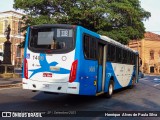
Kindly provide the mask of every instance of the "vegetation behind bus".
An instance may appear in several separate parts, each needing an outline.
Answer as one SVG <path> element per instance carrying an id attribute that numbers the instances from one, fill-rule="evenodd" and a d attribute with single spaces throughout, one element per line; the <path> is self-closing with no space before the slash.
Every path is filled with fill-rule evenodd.
<path id="1" fill-rule="evenodd" d="M 23 10 L 26 14 L 26 16 L 23 16 L 24 23 L 26 26 L 22 28 L 22 30 L 26 30 L 27 25 L 48 24 L 60 23 L 63 24 L 71 24 L 80 25 L 88 29 L 104 35 L 106 35 L 111 38 L 124 44 L 127 44 L 129 40 L 134 39 L 140 39 L 143 37 L 145 30 L 144 25 L 142 21 L 148 19 L 151 15 L 150 13 L 141 8 L 139 0 L 123 0 L 119 1 L 113 0 L 67 0 L 63 1 L 59 0 L 52 0 L 48 1 L 44 0 L 14 0 L 14 8 L 17 9 Z"/>

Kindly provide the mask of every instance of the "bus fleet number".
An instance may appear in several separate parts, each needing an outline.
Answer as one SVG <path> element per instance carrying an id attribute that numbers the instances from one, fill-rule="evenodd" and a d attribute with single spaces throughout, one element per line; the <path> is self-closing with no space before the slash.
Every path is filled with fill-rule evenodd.
<path id="1" fill-rule="evenodd" d="M 33 60 L 44 60 L 44 57 L 42 56 L 33 56 Z"/>

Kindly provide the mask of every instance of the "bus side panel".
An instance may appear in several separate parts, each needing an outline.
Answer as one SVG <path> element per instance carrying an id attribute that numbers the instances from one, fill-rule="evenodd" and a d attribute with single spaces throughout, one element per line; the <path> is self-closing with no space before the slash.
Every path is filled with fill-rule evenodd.
<path id="1" fill-rule="evenodd" d="M 132 85 L 132 78 L 135 77 L 136 79 L 136 81 L 135 81 L 137 84 L 139 79 L 138 76 L 136 76 L 137 71 L 138 73 L 138 68 L 137 67 L 133 67 L 133 71 L 132 76 L 130 79 L 130 82 L 128 86 Z M 135 64 L 135 66 L 136 66 L 136 65 Z"/>
<path id="2" fill-rule="evenodd" d="M 111 77 L 113 77 L 114 83 L 114 90 L 129 86 L 129 84 L 130 86 L 132 81 L 131 80 L 134 74 L 134 72 L 133 65 L 128 65 L 115 63 L 107 62 L 106 73 L 106 77 L 105 88 L 105 92 L 108 92 L 108 86 L 109 82 L 111 79 Z"/>
<path id="3" fill-rule="evenodd" d="M 116 76 L 111 62 L 107 62 L 106 65 L 107 66 L 106 69 L 106 75 L 105 88 L 105 92 L 108 92 L 108 86 L 112 76 L 114 80 L 114 90 L 122 87 L 119 83 Z"/>
<path id="4" fill-rule="evenodd" d="M 95 95 L 96 93 L 96 85 L 95 83 L 97 78 L 96 74 L 97 76 L 97 66 L 96 68 L 97 63 L 95 62 L 93 62 L 85 60 L 84 62 L 83 60 L 83 64 L 80 68 L 80 71 L 82 72 L 79 73 L 81 77 L 80 78 L 79 80 L 80 84 L 80 94 L 83 95 Z"/>
<path id="5" fill-rule="evenodd" d="M 92 34 L 93 34 L 93 33 L 87 30 L 80 27 L 77 27 L 77 33 L 76 44 L 76 48 L 75 59 L 78 59 L 78 64 L 77 77 L 76 82 L 79 82 L 80 83 L 79 94 L 82 95 L 96 95 L 96 86 L 95 82 L 97 78 L 97 74 L 98 62 L 96 61 L 91 60 L 87 60 L 84 58 L 83 45 L 83 33 Z"/>

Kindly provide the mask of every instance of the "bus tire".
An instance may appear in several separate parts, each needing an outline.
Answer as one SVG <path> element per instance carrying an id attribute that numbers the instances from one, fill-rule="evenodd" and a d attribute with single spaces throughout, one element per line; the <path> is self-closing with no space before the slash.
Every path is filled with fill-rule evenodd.
<path id="1" fill-rule="evenodd" d="M 105 95 L 107 98 L 111 98 L 113 94 L 114 87 L 114 83 L 113 80 L 110 80 L 108 87 L 108 91 L 109 92 L 105 93 Z"/>
<path id="2" fill-rule="evenodd" d="M 132 77 L 132 83 L 130 87 L 131 90 L 135 85 L 136 81 L 135 77 Z"/>

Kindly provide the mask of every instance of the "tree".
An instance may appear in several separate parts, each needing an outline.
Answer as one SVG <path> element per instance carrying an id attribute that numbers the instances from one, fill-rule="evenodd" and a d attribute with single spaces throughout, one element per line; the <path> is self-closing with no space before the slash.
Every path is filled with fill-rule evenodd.
<path id="1" fill-rule="evenodd" d="M 151 15 L 150 13 L 141 8 L 139 0 L 14 0 L 14 8 L 24 10 L 24 12 L 28 15 L 23 18 L 25 20 L 26 26 L 29 25 L 51 23 L 71 24 L 80 25 L 94 31 L 112 38 L 113 39 L 122 43 L 127 44 L 129 40 L 134 39 L 142 39 L 145 31 L 145 28 L 143 23 L 143 19 L 144 20 L 148 19 Z"/>

